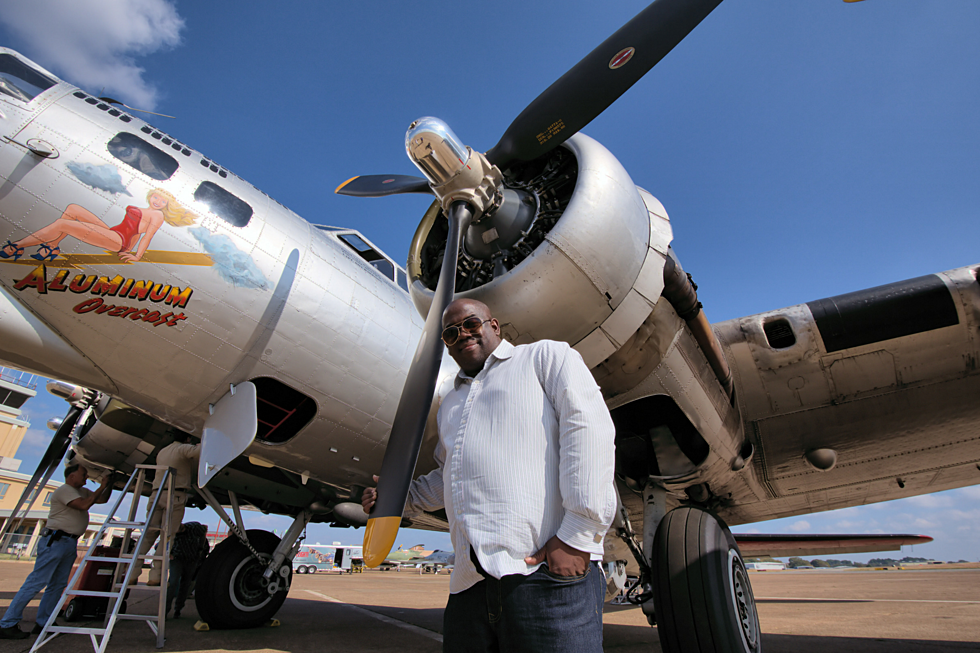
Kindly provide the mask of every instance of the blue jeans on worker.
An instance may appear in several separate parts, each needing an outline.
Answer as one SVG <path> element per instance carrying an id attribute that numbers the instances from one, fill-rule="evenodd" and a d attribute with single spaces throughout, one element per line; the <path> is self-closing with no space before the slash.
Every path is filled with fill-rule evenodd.
<path id="1" fill-rule="evenodd" d="M 37 547 L 38 553 L 34 568 L 11 602 L 0 621 L 0 627 L 6 628 L 18 624 L 22 617 L 25 606 L 44 588 L 44 594 L 40 603 L 35 621 L 42 624 L 47 622 L 64 591 L 77 554 L 77 540 L 70 537 L 63 536 L 52 542 L 53 533 L 39 539 Z"/>
<path id="2" fill-rule="evenodd" d="M 606 588 L 602 573 L 596 562 L 591 562 L 584 576 L 564 577 L 552 574 L 545 564 L 528 576 L 517 574 L 497 579 L 485 575 L 484 580 L 462 592 L 450 595 L 444 615 L 443 651 L 449 653 L 525 652 L 530 653 L 602 653 L 602 612 Z"/>

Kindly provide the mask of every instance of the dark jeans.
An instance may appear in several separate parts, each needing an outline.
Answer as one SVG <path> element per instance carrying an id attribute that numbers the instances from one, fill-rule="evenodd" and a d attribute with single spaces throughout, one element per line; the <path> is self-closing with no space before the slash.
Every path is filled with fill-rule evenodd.
<path id="1" fill-rule="evenodd" d="M 531 575 L 509 575 L 499 579 L 488 577 L 465 591 L 450 596 L 444 615 L 444 652 L 458 653 L 520 652 L 537 653 L 561 652 L 578 653 L 602 653 L 602 611 L 606 586 L 597 563 L 591 562 L 584 577 L 562 577 L 551 574 L 544 565 Z"/>
<path id="2" fill-rule="evenodd" d="M 182 611 L 191 589 L 198 565 L 193 563 L 188 563 L 173 559 L 169 566 L 169 579 L 167 591 L 167 612 L 168 614 L 172 605 L 176 613 Z"/>

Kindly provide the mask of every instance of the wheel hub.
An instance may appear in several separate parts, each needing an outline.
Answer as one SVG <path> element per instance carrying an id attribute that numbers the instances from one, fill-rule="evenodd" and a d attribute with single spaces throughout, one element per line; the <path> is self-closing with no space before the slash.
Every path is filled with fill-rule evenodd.
<path id="1" fill-rule="evenodd" d="M 729 563 L 730 585 L 732 592 L 731 598 L 738 617 L 742 640 L 747 650 L 757 650 L 759 634 L 757 626 L 758 620 L 754 598 L 744 565 L 736 552 L 732 549 L 729 553 Z"/>
<path id="2" fill-rule="evenodd" d="M 250 556 L 243 560 L 232 574 L 230 592 L 232 602 L 240 609 L 244 611 L 253 611 L 262 607 L 271 599 L 271 595 L 275 593 L 269 591 L 269 580 L 263 577 L 263 573 L 271 558 L 264 554 L 260 560 Z"/>

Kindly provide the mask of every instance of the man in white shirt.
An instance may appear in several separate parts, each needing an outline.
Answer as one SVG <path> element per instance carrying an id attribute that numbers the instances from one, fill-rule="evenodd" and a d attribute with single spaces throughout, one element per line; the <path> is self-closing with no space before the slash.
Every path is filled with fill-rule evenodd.
<path id="1" fill-rule="evenodd" d="M 40 590 L 45 589 L 38 610 L 33 634 L 38 634 L 51 615 L 66 586 L 77 555 L 77 540 L 87 529 L 89 522 L 88 510 L 95 503 L 106 503 L 111 493 L 111 473 L 104 476 L 98 489 L 94 492 L 84 487 L 88 474 L 86 469 L 78 465 L 72 465 L 65 468 L 65 483 L 54 491 L 51 498 L 51 506 L 45 528 L 37 544 L 37 556 L 34 569 L 13 599 L 0 621 L 0 639 L 23 639 L 31 634 L 18 628 L 24 608 Z"/>
<path id="2" fill-rule="evenodd" d="M 444 651 L 556 651 L 597 652 L 602 651 L 602 612 L 605 584 L 598 562 L 602 559 L 603 537 L 614 516 L 614 427 L 595 381 L 580 356 L 565 343 L 546 341 L 514 347 L 500 338 L 500 327 L 485 304 L 463 298 L 450 304 L 443 316 L 443 338 L 460 370 L 438 413 L 439 442 L 434 456 L 439 468 L 412 483 L 404 516 L 445 508 L 456 557 L 444 619 Z M 376 502 L 376 489 L 366 489 L 361 502 L 367 512 Z"/>
<path id="3" fill-rule="evenodd" d="M 155 511 L 149 515 L 148 528 L 160 528 L 166 511 L 170 510 L 171 515 L 170 528 L 165 542 L 161 537 L 157 555 L 166 550 L 167 543 L 172 543 L 175 535 L 181 524 L 185 510 L 187 490 L 191 489 L 193 476 L 200 457 L 200 444 L 189 444 L 187 434 L 180 432 L 175 437 L 175 441 L 160 450 L 156 458 L 156 465 L 165 465 L 173 469 L 174 481 L 173 506 L 167 506 L 166 486 L 163 488 L 164 494 L 160 498 Z M 146 585 L 157 586 L 161 585 L 162 562 L 154 559 Z M 147 505 L 148 511 L 160 489 L 164 473 L 159 469 L 154 477 L 153 489 Z M 149 537 L 145 538 L 139 552 L 141 556 L 146 554 L 158 538 L 152 531 Z"/>

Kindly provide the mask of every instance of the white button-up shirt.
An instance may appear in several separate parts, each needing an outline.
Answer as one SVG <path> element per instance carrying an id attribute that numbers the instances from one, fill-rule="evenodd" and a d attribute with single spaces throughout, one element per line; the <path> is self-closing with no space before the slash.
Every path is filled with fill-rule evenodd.
<path id="1" fill-rule="evenodd" d="M 612 521 L 617 506 L 614 487 L 614 426 L 598 387 L 580 355 L 564 343 L 545 341 L 515 347 L 504 340 L 489 357 L 474 379 L 460 371 L 438 412 L 439 441 L 434 455 L 439 468 L 416 480 L 410 489 L 405 516 L 445 508 L 456 557 L 450 584 L 450 593 L 458 593 L 482 580 L 469 556 L 471 546 L 484 570 L 493 577 L 532 573 L 539 565 L 528 566 L 523 559 L 538 552 L 554 534 L 573 548 L 590 553 L 592 560 L 602 560 L 604 535 Z"/>

